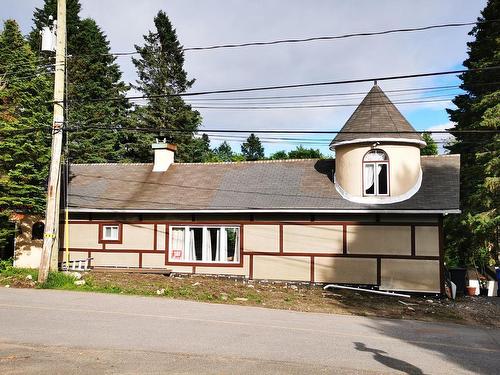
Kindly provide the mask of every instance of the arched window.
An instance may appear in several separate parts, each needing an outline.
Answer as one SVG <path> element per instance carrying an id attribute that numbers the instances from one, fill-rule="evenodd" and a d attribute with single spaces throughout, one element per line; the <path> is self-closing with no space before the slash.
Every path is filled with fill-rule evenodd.
<path id="1" fill-rule="evenodd" d="M 42 240 L 44 236 L 44 230 L 45 226 L 43 222 L 37 222 L 33 225 L 32 230 L 32 240 Z"/>
<path id="2" fill-rule="evenodd" d="M 363 191 L 365 196 L 389 195 L 389 160 L 386 153 L 384 151 L 377 149 L 373 149 L 366 153 L 363 159 Z"/>

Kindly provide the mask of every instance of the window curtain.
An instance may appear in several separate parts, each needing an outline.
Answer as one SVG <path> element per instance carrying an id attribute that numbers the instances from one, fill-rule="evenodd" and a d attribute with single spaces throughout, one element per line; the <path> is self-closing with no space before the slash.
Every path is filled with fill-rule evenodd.
<path id="1" fill-rule="evenodd" d="M 212 252 L 211 235 L 210 231 L 206 228 L 203 228 L 203 232 L 202 255 L 202 261 L 207 262 L 213 261 L 212 260 Z"/>
<path id="2" fill-rule="evenodd" d="M 223 230 L 219 230 L 220 236 L 219 248 L 218 250 L 219 256 L 217 259 L 218 261 L 225 262 L 227 261 L 227 229 L 225 228 L 220 228 Z"/>
<path id="3" fill-rule="evenodd" d="M 239 230 L 237 229 L 234 230 L 236 236 L 234 244 L 234 254 L 233 258 L 234 262 L 239 262 L 239 251 L 240 247 L 239 242 L 240 241 Z"/>
<path id="4" fill-rule="evenodd" d="M 370 188 L 374 185 L 374 164 L 365 164 L 364 177 L 364 185 L 365 193 L 367 193 Z M 374 192 L 370 194 L 374 194 L 376 192 L 372 191 Z"/>
<path id="5" fill-rule="evenodd" d="M 196 256 L 195 243 L 194 229 L 190 229 L 188 233 L 189 233 L 189 251 L 187 255 L 188 255 L 186 260 L 190 261 L 194 261 L 196 260 Z"/>

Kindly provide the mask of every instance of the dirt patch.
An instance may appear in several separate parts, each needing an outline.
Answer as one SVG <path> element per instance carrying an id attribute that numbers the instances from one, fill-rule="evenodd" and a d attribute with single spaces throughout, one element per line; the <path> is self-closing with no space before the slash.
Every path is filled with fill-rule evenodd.
<path id="1" fill-rule="evenodd" d="M 308 312 L 330 313 L 401 319 L 413 319 L 427 321 L 444 321 L 500 328 L 500 298 L 474 297 L 464 297 L 454 301 L 433 296 L 413 296 L 409 299 L 345 290 L 324 291 L 321 285 L 314 285 L 297 283 L 252 281 L 226 277 L 194 275 L 175 275 L 167 276 L 155 274 L 91 272 L 84 274 L 85 285 L 77 287 L 71 284 L 71 289 L 75 290 L 152 296 L 217 303 L 252 306 Z M 20 275 L 4 277 L 0 274 L 0 285 L 25 288 L 38 287 L 35 282 Z M 69 289 L 65 286 L 52 286 L 57 289 Z"/>
<path id="2" fill-rule="evenodd" d="M 165 276 L 160 275 L 106 273 L 89 273 L 85 278 L 94 289 L 114 290 L 119 293 L 156 295 L 174 298 L 219 303 L 253 306 L 309 312 L 333 313 L 365 316 L 432 321 L 449 321 L 464 324 L 474 324 L 500 328 L 500 298 L 466 297 L 453 301 L 447 299 L 425 296 L 414 296 L 410 299 L 369 294 L 369 293 L 344 290 L 324 291 L 321 285 L 278 282 L 261 282 L 222 277 L 194 275 Z"/>

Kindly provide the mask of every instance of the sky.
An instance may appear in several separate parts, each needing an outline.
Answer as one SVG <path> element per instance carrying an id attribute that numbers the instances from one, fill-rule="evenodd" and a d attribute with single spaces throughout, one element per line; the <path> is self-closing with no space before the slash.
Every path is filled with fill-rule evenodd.
<path id="1" fill-rule="evenodd" d="M 180 42 L 186 47 L 332 35 L 424 26 L 447 23 L 475 21 L 487 0 L 377 0 L 319 0 L 311 1 L 287 0 L 197 0 L 81 0 L 82 8 L 81 17 L 92 17 L 108 36 L 113 53 L 134 51 L 134 44 L 143 44 L 143 35 L 153 28 L 153 18 L 160 9 L 165 11 L 176 29 Z M 206 51 L 185 51 L 185 68 L 191 78 L 197 79 L 190 91 L 199 91 L 314 82 L 369 78 L 461 69 L 467 51 L 466 42 L 472 40 L 468 34 L 470 26 L 381 36 L 358 37 L 338 40 Z M 355 105 L 330 108 L 237 110 L 233 109 L 199 109 L 203 118 L 202 129 L 277 130 L 339 130 L 354 110 Z M 402 92 L 386 93 L 393 101 L 444 100 L 437 102 L 396 104 L 403 114 L 417 130 L 441 130 L 452 126 L 445 110 L 454 107 L 449 99 L 461 91 L 455 88 L 441 91 Z M 212 96 L 216 98 L 367 92 L 373 83 L 361 83 L 344 85 Z M 43 0 L 0 0 L 0 20 L 16 19 L 26 35 L 31 29 L 33 9 L 43 5 Z M 290 135 L 286 138 L 298 138 L 292 141 L 272 140 L 270 135 L 263 135 L 266 154 L 282 149 L 291 150 L 301 142 L 304 146 L 318 148 L 329 156 L 328 144 L 333 135 Z M 383 91 L 460 84 L 456 75 L 378 82 Z M 356 95 L 322 98 L 267 100 L 274 103 L 281 102 L 285 105 L 358 104 L 364 95 Z M 137 77 L 130 57 L 120 57 L 116 60 L 122 68 L 124 81 L 133 83 Z M 230 102 L 211 102 L 204 99 L 192 99 L 192 105 L 235 105 Z M 235 151 L 239 151 L 240 140 L 230 142 Z M 212 136 L 212 144 L 217 146 L 222 140 Z M 267 102 L 247 99 L 244 103 L 263 103 Z"/>

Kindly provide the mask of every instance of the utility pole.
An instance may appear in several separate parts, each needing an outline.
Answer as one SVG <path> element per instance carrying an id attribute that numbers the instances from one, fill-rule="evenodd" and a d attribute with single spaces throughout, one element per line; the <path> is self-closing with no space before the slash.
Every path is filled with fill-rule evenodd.
<path id="1" fill-rule="evenodd" d="M 54 101 L 52 135 L 51 161 L 48 185 L 46 213 L 44 238 L 38 277 L 38 282 L 45 282 L 47 278 L 53 256 L 53 254 L 58 255 L 59 247 L 59 241 L 58 237 L 60 214 L 59 209 L 61 169 L 61 157 L 63 136 L 64 114 L 64 96 L 65 74 L 66 38 L 66 0 L 58 0 L 57 5 L 56 55 L 55 62 Z"/>

